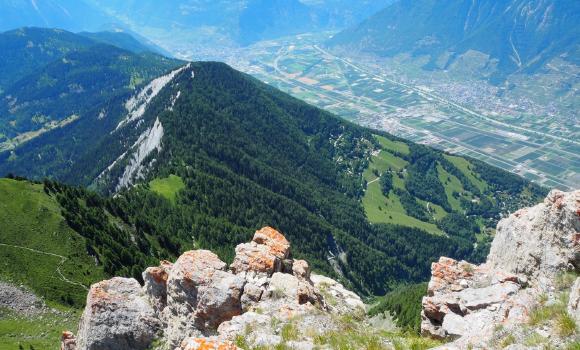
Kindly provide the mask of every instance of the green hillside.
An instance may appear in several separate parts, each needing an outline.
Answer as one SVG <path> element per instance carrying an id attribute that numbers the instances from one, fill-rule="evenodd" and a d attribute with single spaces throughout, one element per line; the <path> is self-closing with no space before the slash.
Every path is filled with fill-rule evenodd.
<path id="1" fill-rule="evenodd" d="M 87 288 L 90 284 L 106 277 L 101 266 L 95 266 L 95 259 L 88 254 L 86 247 L 86 240 L 69 226 L 61 214 L 62 209 L 56 198 L 45 193 L 44 185 L 9 179 L 0 179 L 0 262 L 1 266 L 0 279 L 18 284 L 23 284 L 31 288 L 35 293 L 49 301 L 72 306 L 80 306 L 84 305 Z"/>
<path id="2" fill-rule="evenodd" d="M 362 173 L 367 186 L 361 202 L 370 223 L 385 223 L 420 229 L 435 235 L 451 235 L 478 245 L 469 260 L 477 262 L 485 258 L 490 241 L 501 212 L 506 210 L 513 211 L 522 206 L 533 205 L 544 191 L 527 183 L 514 175 L 501 172 L 486 164 L 475 160 L 450 155 L 401 140 L 390 140 L 388 136 L 374 135 L 380 147 L 370 156 L 369 167 Z"/>

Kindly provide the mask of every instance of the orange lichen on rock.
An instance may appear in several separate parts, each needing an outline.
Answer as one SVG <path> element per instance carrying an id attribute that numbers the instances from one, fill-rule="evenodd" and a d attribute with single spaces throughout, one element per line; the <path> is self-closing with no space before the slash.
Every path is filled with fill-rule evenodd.
<path id="1" fill-rule="evenodd" d="M 278 231 L 271 227 L 265 227 L 256 232 L 252 240 L 258 244 L 265 245 L 269 248 L 270 252 L 278 258 L 280 259 L 284 259 L 288 257 L 290 249 L 290 244 L 284 236 Z"/>
<path id="2" fill-rule="evenodd" d="M 439 261 L 432 264 L 432 277 L 428 289 L 429 294 L 433 295 L 436 291 L 440 291 L 445 289 L 460 290 L 464 288 L 457 283 L 461 280 L 471 278 L 479 267 L 463 261 L 459 262 L 451 258 L 441 257 Z"/>
<path id="3" fill-rule="evenodd" d="M 206 284 L 210 281 L 214 271 L 219 270 L 225 270 L 226 264 L 213 252 L 206 250 L 195 250 L 186 252 L 180 256 L 176 263 L 174 264 L 172 274 L 178 276 L 182 276 L 185 280 L 193 281 L 197 284 Z"/>
<path id="4" fill-rule="evenodd" d="M 146 272 L 150 274 L 150 275 L 156 283 L 161 284 L 166 284 L 168 278 L 168 274 L 166 270 L 161 267 L 150 267 L 152 268 L 148 268 Z"/>
<path id="5" fill-rule="evenodd" d="M 239 350 L 239 348 L 234 344 L 230 342 L 221 342 L 215 339 L 201 338 L 188 338 L 183 341 L 179 350 Z"/>
<path id="6" fill-rule="evenodd" d="M 236 255 L 234 260 L 230 267 L 234 273 L 247 272 L 252 272 L 265 273 L 270 275 L 280 270 L 282 260 L 288 258 L 290 251 L 290 244 L 282 234 L 269 226 L 255 232 L 252 242 L 240 244 L 236 247 Z"/>
<path id="7" fill-rule="evenodd" d="M 61 336 L 61 344 L 60 349 L 63 350 L 76 350 L 76 339 L 73 333 L 69 331 L 64 331 Z"/>
<path id="8" fill-rule="evenodd" d="M 127 280 L 123 278 L 116 277 L 109 280 L 105 280 L 94 284 L 91 287 L 87 297 L 87 306 L 89 306 L 93 309 L 97 309 L 114 304 L 124 304 L 131 295 L 131 291 L 140 289 L 140 287 L 136 280 L 132 290 L 116 289 L 117 285 Z"/>

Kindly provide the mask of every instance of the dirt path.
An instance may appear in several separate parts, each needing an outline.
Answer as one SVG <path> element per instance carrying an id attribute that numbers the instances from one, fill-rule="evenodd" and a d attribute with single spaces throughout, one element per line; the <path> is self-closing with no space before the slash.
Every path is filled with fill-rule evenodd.
<path id="1" fill-rule="evenodd" d="M 59 275 L 61 280 L 66 283 L 73 285 L 79 286 L 88 291 L 88 287 L 78 282 L 72 281 L 65 277 L 61 270 L 61 268 L 64 262 L 69 259 L 64 256 L 52 253 L 42 251 L 26 247 L 1 243 L 0 242 L 0 246 L 14 248 L 18 249 L 27 250 L 34 253 L 39 254 L 51 256 L 61 259 L 59 264 L 57 266 L 56 270 Z"/>

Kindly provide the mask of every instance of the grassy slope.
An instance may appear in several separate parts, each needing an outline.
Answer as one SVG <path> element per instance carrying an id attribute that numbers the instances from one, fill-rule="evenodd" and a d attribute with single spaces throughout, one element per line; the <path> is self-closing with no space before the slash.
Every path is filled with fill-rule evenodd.
<path id="1" fill-rule="evenodd" d="M 468 177 L 468 178 L 480 191 L 484 191 L 487 187 L 487 184 L 482 180 L 471 170 L 472 168 L 470 164 L 466 159 L 456 156 L 448 155 L 443 156 L 451 162 Z"/>
<path id="2" fill-rule="evenodd" d="M 408 146 L 402 142 L 392 141 L 377 135 L 377 140 L 379 141 L 382 148 L 381 152 L 377 155 L 373 156 L 369 165 L 363 175 L 368 184 L 366 192 L 362 202 L 369 221 L 376 223 L 383 223 L 396 224 L 404 226 L 419 228 L 433 234 L 444 234 L 441 230 L 431 223 L 424 222 L 407 215 L 397 196 L 392 190 L 388 197 L 384 196 L 381 190 L 379 181 L 373 171 L 376 170 L 380 174 L 386 171 L 392 171 L 396 172 L 405 168 L 409 164 L 404 159 L 400 158 L 389 152 L 389 150 L 399 152 L 404 154 L 409 152 Z M 404 179 L 399 178 L 395 173 L 393 180 L 395 187 L 404 188 Z"/>
<path id="3" fill-rule="evenodd" d="M 149 183 L 151 190 L 157 193 L 171 201 L 175 201 L 176 196 L 179 191 L 185 187 L 185 185 L 181 177 L 174 175 L 170 175 L 169 177 L 160 179 L 154 179 Z"/>
<path id="4" fill-rule="evenodd" d="M 59 266 L 65 278 L 73 282 L 88 286 L 93 282 L 105 278 L 101 267 L 96 267 L 94 259 L 86 253 L 85 239 L 69 228 L 60 213 L 60 207 L 55 199 L 45 194 L 42 185 L 8 179 L 0 179 L 0 222 L 4 223 L 0 230 L 0 243 L 5 244 L 0 246 L 0 278 L 4 280 L 27 285 L 37 294 L 49 301 L 72 304 L 79 306 L 84 304 L 86 290 L 81 286 L 64 281 L 57 271 Z M 63 256 L 67 259 L 61 264 L 62 258 L 47 253 Z M 24 248 L 34 249 L 39 252 L 24 249 Z"/>
<path id="5" fill-rule="evenodd" d="M 450 174 L 438 164 L 437 169 L 440 181 L 444 186 L 447 198 L 453 210 L 461 212 L 462 210 L 459 199 L 454 197 L 453 194 L 454 192 L 461 193 L 464 191 L 463 187 L 460 181 L 454 176 Z"/>
<path id="6" fill-rule="evenodd" d="M 381 174 L 387 171 L 393 172 L 393 184 L 395 188 L 405 189 L 405 177 L 404 170 L 409 164 L 401 155 L 409 155 L 409 146 L 403 142 L 390 140 L 382 136 L 375 136 L 381 147 L 381 152 L 372 156 L 368 167 L 363 175 L 368 184 L 362 202 L 368 219 L 373 223 L 384 223 L 395 224 L 422 229 L 433 234 L 444 234 L 434 223 L 422 221 L 408 215 L 402 205 L 398 196 L 392 190 L 387 197 L 382 193 L 376 173 Z M 473 199 L 473 195 L 466 191 L 457 177 L 447 172 L 441 165 L 437 165 L 438 176 L 445 189 L 448 200 L 453 210 L 459 212 L 463 212 L 459 198 L 452 197 L 454 192 L 460 193 L 464 198 Z M 458 156 L 444 155 L 444 157 L 452 163 L 482 192 L 488 188 L 488 184 L 484 181 L 473 170 L 473 165 L 466 159 Z M 435 220 L 440 220 L 448 214 L 441 206 L 423 200 L 417 199 L 419 203 L 428 208 Z"/>
<path id="7" fill-rule="evenodd" d="M 60 337 L 63 330 L 76 330 L 77 325 L 80 315 L 80 310 L 71 309 L 73 310 L 66 309 L 55 312 L 48 312 L 33 318 L 27 318 L 20 316 L 13 312 L 6 310 L 0 309 L 0 350 L 15 350 L 22 346 L 25 350 L 34 349 L 40 350 L 49 349 L 58 349 L 60 345 Z"/>

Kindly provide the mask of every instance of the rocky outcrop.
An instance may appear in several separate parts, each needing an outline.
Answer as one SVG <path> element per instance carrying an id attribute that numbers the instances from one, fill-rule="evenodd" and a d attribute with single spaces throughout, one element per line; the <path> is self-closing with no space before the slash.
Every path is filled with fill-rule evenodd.
<path id="1" fill-rule="evenodd" d="M 486 263 L 478 266 L 444 257 L 432 265 L 432 277 L 429 283 L 427 296 L 423 298 L 421 331 L 423 335 L 440 339 L 455 340 L 444 349 L 482 348 L 486 349 L 495 347 L 489 343 L 498 327 L 507 327 L 520 324 L 527 321 L 532 310 L 537 307 L 541 296 L 554 299 L 558 276 L 567 271 L 580 271 L 580 191 L 566 193 L 555 190 L 551 192 L 544 202 L 534 207 L 518 211 L 500 222 Z M 572 289 L 568 309 L 572 315 L 578 315 L 578 286 L 579 281 Z"/>
<path id="2" fill-rule="evenodd" d="M 0 309 L 5 309 L 10 310 L 22 316 L 36 316 L 48 310 L 43 300 L 30 291 L 21 286 L 17 286 L 6 282 L 0 281 Z"/>
<path id="3" fill-rule="evenodd" d="M 245 281 L 242 278 L 226 271 L 227 265 L 212 252 L 203 250 L 185 252 L 176 262 L 170 270 L 167 283 L 167 305 L 163 312 L 163 321 L 167 324 L 165 335 L 167 342 L 173 347 L 179 345 L 185 336 L 198 337 L 211 332 L 222 322 L 241 313 L 241 306 L 240 299 Z"/>
<path id="4" fill-rule="evenodd" d="M 557 275 L 563 271 L 570 270 L 580 270 L 580 191 L 565 193 L 554 189 L 542 203 L 534 207 L 519 210 L 507 218 L 499 222 L 496 233 L 487 261 L 488 268 L 525 276 L 530 280 L 530 284 L 545 290 L 552 288 Z"/>
<path id="5" fill-rule="evenodd" d="M 93 285 L 87 298 L 87 306 L 80 321 L 78 337 L 75 341 L 79 350 L 92 349 L 148 349 L 155 338 L 164 348 L 174 350 L 213 349 L 228 350 L 238 348 L 233 344 L 241 334 L 251 346 L 277 346 L 281 340 L 281 325 L 294 321 L 305 327 L 316 328 L 323 330 L 333 329 L 333 314 L 360 313 L 364 306 L 360 298 L 332 279 L 311 274 L 309 264 L 303 260 L 293 260 L 290 256 L 290 245 L 284 236 L 273 228 L 267 227 L 256 232 L 252 242 L 238 245 L 233 263 L 229 267 L 212 252 L 204 250 L 189 251 L 180 256 L 174 264 L 163 260 L 158 267 L 149 267 L 143 274 L 144 286 L 140 286 L 135 279 L 116 278 Z M 70 332 L 62 339 L 63 349 L 72 350 L 68 345 L 74 337 Z M 313 338 L 301 345 L 306 349 L 313 348 Z M 329 295 L 328 303 L 322 294 Z"/>
<path id="6" fill-rule="evenodd" d="M 142 275 L 144 282 L 145 295 L 148 297 L 150 303 L 158 316 L 160 312 L 164 309 L 167 304 L 167 282 L 169 277 L 169 273 L 174 265 L 167 261 L 161 261 L 160 266 L 156 267 L 148 267 Z"/>
<path id="7" fill-rule="evenodd" d="M 111 349 L 145 349 L 153 340 L 162 326 L 140 285 L 136 280 L 116 277 L 110 280 L 100 282 L 95 284 L 91 287 L 87 297 L 87 303 L 80 322 L 77 340 L 78 349 L 96 350 Z"/>
<path id="8" fill-rule="evenodd" d="M 290 252 L 290 245 L 284 236 L 274 229 L 270 227 L 266 227 L 256 232 L 252 241 L 253 242 L 241 244 L 236 247 L 236 256 L 230 268 L 235 273 L 245 272 L 257 274 L 265 274 L 270 276 L 275 272 L 281 271 L 283 267 L 282 263 L 288 256 Z"/>

